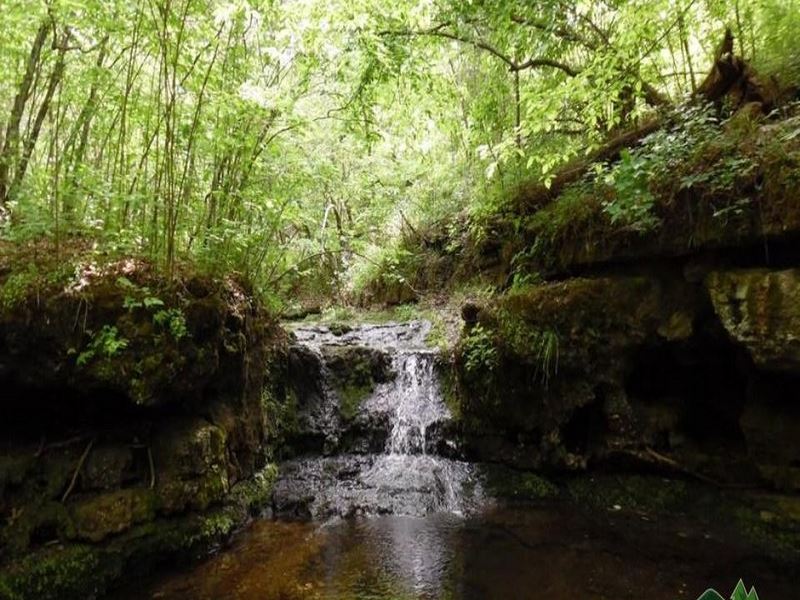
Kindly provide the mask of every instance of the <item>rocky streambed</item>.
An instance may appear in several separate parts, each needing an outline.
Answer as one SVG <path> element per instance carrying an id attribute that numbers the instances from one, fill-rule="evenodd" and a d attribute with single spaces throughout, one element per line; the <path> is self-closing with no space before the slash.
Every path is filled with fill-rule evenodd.
<path id="1" fill-rule="evenodd" d="M 507 598 L 508 590 L 546 585 L 552 597 L 662 597 L 647 587 L 654 582 L 690 597 L 703 580 L 722 589 L 741 577 L 780 600 L 799 584 L 800 528 L 797 488 L 795 300 L 800 297 L 800 279 L 792 268 L 675 268 L 585 275 L 521 289 L 463 307 L 464 331 L 452 353 L 429 346 L 430 322 L 277 326 L 240 283 L 188 275 L 169 283 L 141 264 L 125 261 L 100 270 L 84 269 L 26 288 L 0 314 L 0 380 L 4 394 L 0 467 L 0 598 L 187 597 L 208 598 Z M 126 579 L 162 572 L 144 589 L 126 589 Z M 553 562 L 553 570 L 525 570 L 524 565 Z M 586 580 L 564 582 L 574 572 L 586 573 Z M 192 567 L 193 561 L 219 549 L 219 554 Z M 630 564 L 641 574 L 617 577 Z"/>

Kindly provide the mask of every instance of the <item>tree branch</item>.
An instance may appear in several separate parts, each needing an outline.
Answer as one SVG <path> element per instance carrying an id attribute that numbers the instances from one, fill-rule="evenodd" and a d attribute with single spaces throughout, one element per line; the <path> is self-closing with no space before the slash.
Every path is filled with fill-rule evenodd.
<path id="1" fill-rule="evenodd" d="M 531 58 L 521 63 L 513 65 L 511 68 L 512 73 L 528 69 L 542 67 L 551 67 L 562 71 L 573 78 L 581 72 L 581 70 L 556 60 L 545 58 Z"/>
<path id="2" fill-rule="evenodd" d="M 381 31 L 378 35 L 385 36 L 398 36 L 413 37 L 428 36 L 445 38 L 467 44 L 488 52 L 508 65 L 513 70 L 518 66 L 512 59 L 491 45 L 480 40 L 476 40 L 443 30 L 451 24 L 449 23 L 443 23 L 429 29 L 423 30 L 389 30 Z"/>

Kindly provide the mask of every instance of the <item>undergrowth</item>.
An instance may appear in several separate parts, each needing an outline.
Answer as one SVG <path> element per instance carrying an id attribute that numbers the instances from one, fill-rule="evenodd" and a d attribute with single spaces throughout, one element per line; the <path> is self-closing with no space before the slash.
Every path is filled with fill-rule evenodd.
<path id="1" fill-rule="evenodd" d="M 637 148 L 623 151 L 617 162 L 594 164 L 581 180 L 569 186 L 554 200 L 529 215 L 506 215 L 505 236 L 518 237 L 525 241 L 512 260 L 513 273 L 519 276 L 535 272 L 537 268 L 569 264 L 576 255 L 589 255 L 615 240 L 632 240 L 677 227 L 690 245 L 708 235 L 708 231 L 732 226 L 756 210 L 755 202 L 780 179 L 795 177 L 800 158 L 800 126 L 796 104 L 784 108 L 781 120 L 765 120 L 743 111 L 723 120 L 712 107 L 689 107 L 671 116 L 667 125 L 645 138 Z M 774 194 L 768 199 L 783 200 Z"/>

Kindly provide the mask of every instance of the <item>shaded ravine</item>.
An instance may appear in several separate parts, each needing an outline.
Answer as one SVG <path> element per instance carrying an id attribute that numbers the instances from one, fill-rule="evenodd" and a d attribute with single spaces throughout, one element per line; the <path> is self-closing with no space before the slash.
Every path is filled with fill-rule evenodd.
<path id="1" fill-rule="evenodd" d="M 388 514 L 420 516 L 434 512 L 464 514 L 480 506 L 483 493 L 473 465 L 441 455 L 454 453 L 455 442 L 444 435 L 453 419 L 444 401 L 436 368 L 437 352 L 424 344 L 431 325 L 421 320 L 404 324 L 368 325 L 343 332 L 319 326 L 295 328 L 296 345 L 319 361 L 319 398 L 297 398 L 308 428 L 326 434 L 322 455 L 308 455 L 283 463 L 274 496 L 276 512 L 281 515 L 321 518 L 359 514 Z M 386 380 L 377 384 L 361 398 L 354 415 L 345 419 L 343 404 L 346 395 L 331 368 L 332 357 L 341 358 L 341 348 L 355 348 L 379 353 L 388 360 L 390 373 Z M 338 369 L 364 369 L 356 365 L 337 365 Z M 368 452 L 357 452 L 353 449 L 367 448 Z"/>
<path id="2" fill-rule="evenodd" d="M 192 567 L 166 572 L 113 596 L 118 599 L 275 600 L 474 600 L 520 598 L 623 600 L 694 600 L 710 586 L 728 594 L 739 578 L 756 587 L 762 600 L 792 600 L 800 584 L 800 575 L 787 556 L 780 560 L 753 541 L 765 531 L 760 522 L 770 510 L 750 508 L 754 521 L 741 521 L 745 504 L 722 500 L 719 491 L 700 484 L 650 475 L 598 474 L 563 477 L 557 486 L 529 472 L 459 460 L 453 418 L 442 395 L 436 353 L 425 345 L 429 324 L 415 321 L 407 324 L 367 325 L 347 331 L 318 326 L 299 326 L 294 332 L 292 385 L 297 401 L 297 426 L 288 445 L 298 455 L 282 463 L 273 496 L 274 519 L 256 519 L 228 548 Z M 348 406 L 353 386 L 361 392 L 357 404 Z M 771 498 L 758 494 L 759 503 Z"/>

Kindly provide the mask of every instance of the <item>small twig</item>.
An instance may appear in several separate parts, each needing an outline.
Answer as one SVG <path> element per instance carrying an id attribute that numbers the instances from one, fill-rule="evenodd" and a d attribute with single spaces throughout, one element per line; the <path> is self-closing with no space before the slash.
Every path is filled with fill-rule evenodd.
<path id="1" fill-rule="evenodd" d="M 149 488 L 154 490 L 156 479 L 155 469 L 154 462 L 151 447 L 147 444 L 147 454 L 150 471 L 150 481 Z"/>
<path id="2" fill-rule="evenodd" d="M 623 453 L 634 457 L 645 462 L 662 466 L 674 471 L 721 489 L 748 489 L 754 486 L 747 484 L 739 484 L 722 482 L 713 478 L 691 469 L 673 459 L 658 452 L 647 446 L 642 452 L 631 450 L 623 451 Z"/>
<path id="3" fill-rule="evenodd" d="M 35 458 L 39 458 L 42 454 L 45 448 L 46 436 L 42 434 L 40 441 L 40 443 L 34 456 Z"/>
<path id="4" fill-rule="evenodd" d="M 55 442 L 51 444 L 46 445 L 42 444 L 36 455 L 37 457 L 51 450 L 64 448 L 86 439 L 85 435 L 81 436 L 76 436 L 65 440 L 60 442 Z M 44 435 L 43 438 L 44 441 Z"/>
<path id="5" fill-rule="evenodd" d="M 61 501 L 62 503 L 66 501 L 75 486 L 78 476 L 83 466 L 83 465 L 91 450 L 96 438 L 92 438 L 87 445 L 79 460 L 68 488 L 63 495 Z"/>

